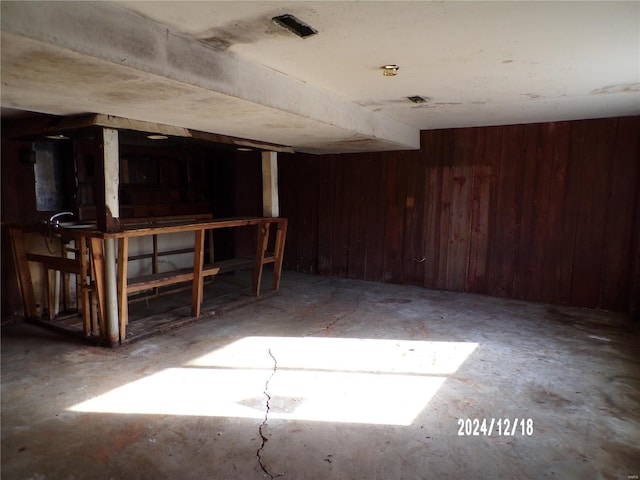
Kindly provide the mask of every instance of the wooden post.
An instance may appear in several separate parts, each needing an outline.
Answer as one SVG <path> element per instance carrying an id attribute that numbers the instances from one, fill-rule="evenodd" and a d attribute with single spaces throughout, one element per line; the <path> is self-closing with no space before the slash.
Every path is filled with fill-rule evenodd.
<path id="1" fill-rule="evenodd" d="M 193 276 L 192 285 L 192 315 L 196 317 L 200 315 L 203 292 L 203 274 L 204 244 L 205 230 L 201 228 L 195 231 L 194 254 Z"/>
<path id="2" fill-rule="evenodd" d="M 278 179 L 277 166 L 277 152 L 262 152 L 262 166 L 263 188 L 263 217 L 279 217 Z"/>
<path id="3" fill-rule="evenodd" d="M 281 219 L 277 224 L 276 241 L 275 239 L 274 255 L 275 259 L 274 264 L 273 278 L 272 289 L 276 291 L 279 290 L 284 256 L 284 248 L 288 223 L 287 219 Z"/>
<path id="4" fill-rule="evenodd" d="M 100 332 L 105 339 L 107 338 L 106 325 L 105 319 L 106 315 L 105 271 L 103 247 L 103 240 L 96 237 L 91 237 L 89 241 L 90 243 L 90 254 L 92 270 L 94 277 L 93 278 L 98 307 Z"/>
<path id="5" fill-rule="evenodd" d="M 98 160 L 98 164 L 96 170 L 96 199 L 97 225 L 99 230 L 107 232 L 114 231 L 119 229 L 119 198 L 118 194 L 119 184 L 119 156 L 118 131 L 114 129 L 102 128 L 102 141 L 101 146 L 102 154 Z"/>
<path id="6" fill-rule="evenodd" d="M 109 343 L 112 347 L 118 346 L 120 338 L 119 332 L 118 299 L 117 289 L 116 242 L 114 238 L 104 238 L 104 257 L 105 303 L 106 325 L 106 336 Z"/>
<path id="7" fill-rule="evenodd" d="M 257 246 L 253 275 L 253 291 L 256 297 L 260 297 L 260 293 L 264 262 L 265 253 L 268 243 L 270 227 L 270 222 L 265 220 L 258 225 Z"/>

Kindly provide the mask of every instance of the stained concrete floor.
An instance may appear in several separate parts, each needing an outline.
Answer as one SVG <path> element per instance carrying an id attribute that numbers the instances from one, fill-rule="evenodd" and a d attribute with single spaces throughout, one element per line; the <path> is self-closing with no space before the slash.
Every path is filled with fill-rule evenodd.
<path id="1" fill-rule="evenodd" d="M 285 272 L 281 294 L 258 303 L 114 350 L 85 345 L 24 323 L 5 326 L 2 331 L 2 479 L 431 479 L 487 478 L 494 479 L 626 479 L 640 476 L 640 332 L 621 315 L 472 295 L 322 277 Z M 460 435 L 460 419 L 465 420 L 487 420 L 486 429 L 478 428 L 478 435 Z M 516 431 L 504 421 L 519 418 Z"/>

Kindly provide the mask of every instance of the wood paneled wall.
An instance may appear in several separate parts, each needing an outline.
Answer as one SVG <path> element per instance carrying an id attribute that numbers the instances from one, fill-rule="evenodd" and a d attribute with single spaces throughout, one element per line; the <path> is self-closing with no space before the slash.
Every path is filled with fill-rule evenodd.
<path id="1" fill-rule="evenodd" d="M 478 293 L 536 301 L 636 312 L 640 306 L 640 221 L 640 116 L 582 121 L 423 131 L 421 151 L 316 156 L 296 154 L 279 156 L 281 215 L 289 218 L 286 258 L 287 268 L 319 274 Z"/>

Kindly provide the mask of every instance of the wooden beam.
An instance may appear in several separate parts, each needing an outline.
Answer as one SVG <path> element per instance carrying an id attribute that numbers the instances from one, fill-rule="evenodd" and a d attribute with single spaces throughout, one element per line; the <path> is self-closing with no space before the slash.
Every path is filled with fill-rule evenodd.
<path id="1" fill-rule="evenodd" d="M 83 273 L 81 264 L 78 260 L 62 257 L 55 257 L 44 255 L 28 253 L 26 256 L 27 260 L 43 264 L 48 269 L 74 273 L 78 275 Z"/>
<path id="2" fill-rule="evenodd" d="M 117 230 L 119 226 L 119 154 L 118 131 L 114 129 L 104 128 L 102 132 L 103 146 L 103 167 L 104 194 L 106 230 L 109 231 Z"/>
<path id="3" fill-rule="evenodd" d="M 263 191 L 263 217 L 279 217 L 278 177 L 277 166 L 277 153 L 271 151 L 269 152 L 262 152 L 262 169 Z"/>
<path id="4" fill-rule="evenodd" d="M 191 138 L 208 142 L 233 145 L 281 152 L 294 153 L 293 147 L 207 132 L 194 130 L 182 127 L 130 119 L 104 114 L 90 114 L 69 117 L 41 116 L 33 118 L 15 120 L 9 123 L 5 129 L 3 126 L 3 134 L 6 138 L 29 139 L 46 135 L 65 133 L 69 134 L 74 130 L 93 127 L 100 127 L 114 129 L 122 129 L 161 134 L 177 137 Z"/>

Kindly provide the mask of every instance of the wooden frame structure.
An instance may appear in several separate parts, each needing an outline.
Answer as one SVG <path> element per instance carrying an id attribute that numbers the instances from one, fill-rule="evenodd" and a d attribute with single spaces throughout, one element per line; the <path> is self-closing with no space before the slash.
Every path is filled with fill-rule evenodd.
<path id="1" fill-rule="evenodd" d="M 64 230 L 65 234 L 76 240 L 78 254 L 72 259 L 26 253 L 24 231 L 34 231 L 33 227 L 11 227 L 11 234 L 14 256 L 17 267 L 19 284 L 27 318 L 36 319 L 37 313 L 28 262 L 42 263 L 46 271 L 55 270 L 76 274 L 81 291 L 78 309 L 83 317 L 84 335 L 96 334 L 98 327 L 96 317 L 99 321 L 99 335 L 113 347 L 125 341 L 128 321 L 128 295 L 177 283 L 192 282 L 191 316 L 196 317 L 201 315 L 204 278 L 241 268 L 253 268 L 251 293 L 260 297 L 264 265 L 274 263 L 271 290 L 278 291 L 280 283 L 286 234 L 288 221 L 284 218 L 244 217 L 240 218 L 174 221 L 152 224 L 122 226 L 118 232 L 104 232 L 78 229 Z M 152 236 L 154 245 L 153 262 L 157 265 L 157 235 L 194 231 L 193 266 L 172 271 L 159 273 L 154 266 L 152 274 L 128 279 L 128 262 L 137 258 L 128 256 L 129 238 Z M 213 255 L 212 230 L 237 227 L 257 226 L 256 253 L 254 259 L 231 259 L 216 262 Z M 116 285 L 109 285 L 104 244 L 109 241 L 116 241 L 118 246 Z M 116 306 L 107 300 L 109 288 L 118 292 Z M 205 233 L 209 231 L 209 263 L 205 264 Z M 275 224 L 275 236 L 272 253 L 267 251 L 270 233 Z M 97 314 L 92 314 L 90 306 L 90 292 L 95 299 Z M 117 318 L 117 325 L 109 325 L 112 318 Z M 192 251 L 184 249 L 180 253 Z"/>

